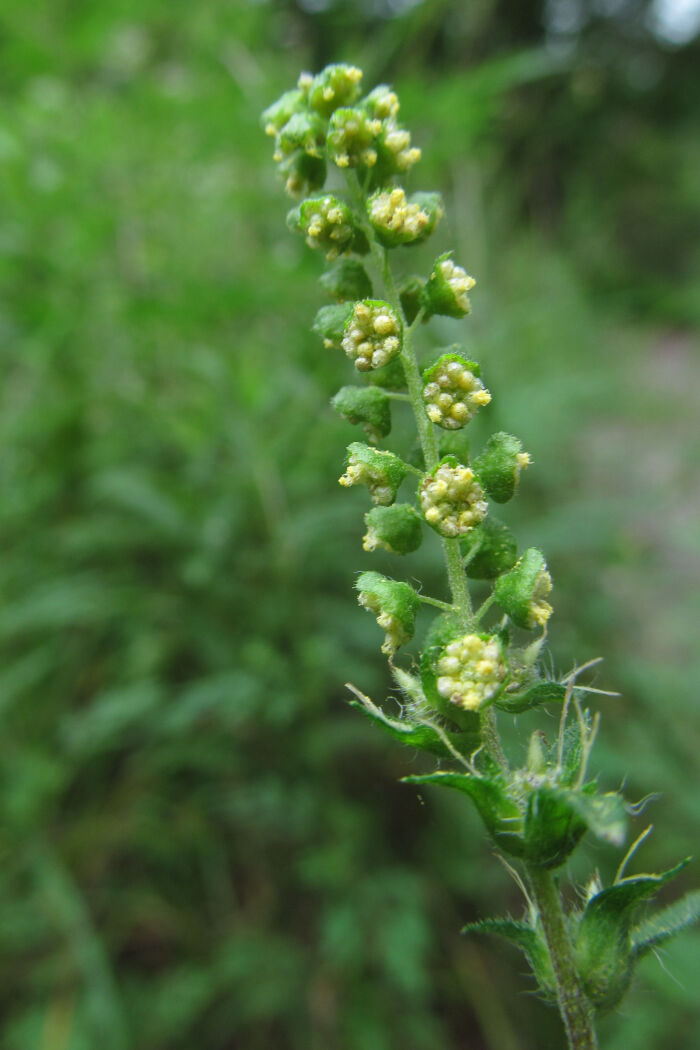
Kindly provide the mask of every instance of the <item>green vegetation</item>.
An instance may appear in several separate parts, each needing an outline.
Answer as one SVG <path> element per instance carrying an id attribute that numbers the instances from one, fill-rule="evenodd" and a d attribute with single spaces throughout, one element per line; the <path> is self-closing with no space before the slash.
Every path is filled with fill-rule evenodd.
<path id="1" fill-rule="evenodd" d="M 597 749 L 604 788 L 637 799 L 650 789 L 663 793 L 644 813 L 660 829 L 637 854 L 643 868 L 663 871 L 698 840 L 700 805 L 692 790 L 700 727 L 689 689 L 699 670 L 694 646 L 697 460 L 692 434 L 698 317 L 697 43 L 674 52 L 619 20 L 591 19 L 569 49 L 543 50 L 539 6 L 509 19 L 499 7 L 421 3 L 392 19 L 334 4 L 315 14 L 284 3 L 171 5 L 9 3 L 0 17 L 1 343 L 0 658 L 1 755 L 0 1030 L 7 1050 L 282 1049 L 533 1050 L 558 1040 L 558 1021 L 537 1000 L 508 948 L 455 936 L 461 925 L 519 908 L 517 888 L 502 874 L 460 798 L 397 785 L 406 757 L 346 705 L 346 677 L 377 698 L 391 690 L 377 663 L 375 622 L 349 600 L 362 554 L 356 533 L 364 495 L 334 488 L 339 450 L 358 435 L 327 401 L 348 379 L 345 362 L 307 330 L 318 302 L 312 254 L 282 228 L 284 209 L 257 113 L 305 68 L 347 58 L 362 64 L 369 80 L 396 82 L 416 140 L 426 148 L 420 181 L 442 192 L 446 205 L 445 250 L 455 245 L 480 282 L 470 326 L 470 356 L 489 364 L 491 427 L 520 435 L 536 466 L 507 521 L 525 545 L 542 544 L 557 584 L 556 666 L 588 653 L 607 657 L 597 684 L 624 697 L 600 700 L 607 730 Z M 666 950 L 643 961 L 623 1012 L 610 1014 L 600 1031 L 605 1050 L 689 1045 L 697 1026 L 698 935 L 688 934 Z M 615 875 L 615 852 L 599 845 L 587 854 L 607 885 Z M 440 588 L 440 564 L 421 552 L 415 557 L 428 594 Z M 670 900 L 698 881 L 692 867 L 679 875 Z M 439 345 L 454 341 L 456 322 L 444 319 Z M 514 736 L 527 741 L 531 716 L 522 714 Z"/>

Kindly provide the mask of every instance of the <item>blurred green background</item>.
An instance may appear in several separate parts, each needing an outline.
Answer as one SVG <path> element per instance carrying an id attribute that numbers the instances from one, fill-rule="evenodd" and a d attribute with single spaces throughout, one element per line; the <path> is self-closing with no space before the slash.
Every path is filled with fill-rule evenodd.
<path id="1" fill-rule="evenodd" d="M 343 59 L 364 67 L 366 86 L 390 80 L 400 92 L 403 119 L 425 152 L 410 186 L 444 192 L 448 215 L 435 249 L 450 248 L 479 281 L 469 322 L 434 324 L 433 342 L 464 338 L 495 396 L 486 425 L 518 433 L 535 461 L 506 520 L 547 553 L 557 587 L 550 639 L 557 669 L 604 654 L 597 682 L 623 698 L 595 698 L 605 717 L 594 761 L 604 783 L 635 800 L 659 791 L 635 826 L 657 825 L 637 859 L 640 871 L 670 865 L 696 847 L 700 830 L 696 635 L 699 568 L 697 390 L 700 310 L 700 15 L 690 2 L 554 0 L 301 1 L 7 0 L 0 14 L 0 449 L 0 1044 L 4 1050 L 552 1050 L 563 1045 L 558 1018 L 537 1000 L 521 959 L 504 946 L 458 936 L 462 922 L 521 907 L 518 890 L 496 861 L 468 804 L 395 783 L 420 761 L 380 737 L 347 707 L 346 679 L 379 700 L 390 691 L 378 631 L 351 595 L 354 572 L 372 565 L 359 544 L 365 500 L 336 486 L 345 445 L 357 435 L 328 408 L 329 396 L 351 376 L 342 355 L 324 353 L 308 326 L 324 298 L 314 279 L 322 263 L 284 228 L 286 204 L 257 115 L 305 70 Z M 605 1050 L 697 1048 L 700 935 L 690 933 L 644 965 L 626 1002 L 601 1024 Z M 619 857 L 590 844 L 570 874 L 611 876 Z M 427 552 L 419 570 L 434 594 L 444 586 L 439 561 Z M 523 743 L 541 716 L 521 716 L 512 744 Z M 671 898 L 698 882 L 697 863 L 669 891 Z"/>

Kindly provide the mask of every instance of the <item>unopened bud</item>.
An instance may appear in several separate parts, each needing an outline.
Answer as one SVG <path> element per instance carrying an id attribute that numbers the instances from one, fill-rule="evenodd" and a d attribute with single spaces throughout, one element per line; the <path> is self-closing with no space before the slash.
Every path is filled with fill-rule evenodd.
<path id="1" fill-rule="evenodd" d="M 338 481 L 343 487 L 350 487 L 360 484 L 366 485 L 373 503 L 384 506 L 390 506 L 395 500 L 398 489 L 407 472 L 407 466 L 391 452 L 375 449 L 360 442 L 353 442 L 348 446 L 345 472 Z"/>
<path id="2" fill-rule="evenodd" d="M 391 656 L 399 646 L 410 640 L 414 634 L 416 613 L 420 603 L 419 597 L 409 584 L 389 579 L 376 572 L 362 572 L 357 580 L 358 603 L 376 616 L 378 625 L 385 631 L 385 640 L 381 651 Z"/>
<path id="3" fill-rule="evenodd" d="M 325 117 L 329 117 L 338 107 L 351 105 L 360 95 L 360 86 L 362 78 L 362 72 L 358 67 L 341 64 L 336 64 L 328 66 L 315 76 L 308 86 L 308 101 L 312 108 Z"/>
<path id="4" fill-rule="evenodd" d="M 465 559 L 467 574 L 470 578 L 492 580 L 512 568 L 517 560 L 517 541 L 507 526 L 489 514 L 485 519 L 460 541 L 460 549 Z"/>
<path id="5" fill-rule="evenodd" d="M 330 159 L 340 168 L 353 168 L 363 166 L 371 169 L 376 164 L 377 158 L 376 140 L 382 128 L 381 122 L 370 118 L 364 111 L 358 108 L 342 108 L 334 112 L 329 123 L 327 142 Z"/>
<path id="6" fill-rule="evenodd" d="M 307 244 L 312 248 L 324 251 L 328 260 L 334 260 L 341 254 L 350 250 L 362 253 L 367 250 L 366 238 L 356 226 L 351 211 L 345 203 L 329 194 L 322 197 L 307 199 L 288 214 L 287 221 L 290 228 L 302 232 L 305 236 Z"/>
<path id="7" fill-rule="evenodd" d="M 367 531 L 363 539 L 363 548 L 367 551 L 373 551 L 380 548 L 392 553 L 402 555 L 414 552 L 422 543 L 422 520 L 414 507 L 408 504 L 395 504 L 391 506 L 378 506 L 369 511 L 365 516 Z"/>
<path id="8" fill-rule="evenodd" d="M 528 548 L 511 570 L 498 578 L 494 587 L 494 595 L 498 603 L 516 625 L 529 630 L 545 626 L 552 612 L 552 607 L 546 599 L 552 589 L 552 581 L 542 552 L 535 548 Z"/>
<path id="9" fill-rule="evenodd" d="M 455 265 L 451 258 L 451 252 L 447 252 L 437 259 L 424 290 L 424 306 L 428 314 L 436 314 L 459 318 L 469 313 L 471 308 L 468 293 L 475 284 L 475 280 L 460 267 Z"/>
<path id="10" fill-rule="evenodd" d="M 530 455 L 522 451 L 522 444 L 518 438 L 504 432 L 498 432 L 489 438 L 482 454 L 474 460 L 474 465 L 490 498 L 499 503 L 507 502 L 513 497 L 519 480 L 521 470 L 526 468 L 530 462 Z"/>
<path id="11" fill-rule="evenodd" d="M 371 282 L 363 265 L 358 260 L 350 259 L 341 259 L 319 278 L 319 282 L 327 293 L 339 301 L 356 300 L 371 297 L 372 292 Z"/>
<path id="12" fill-rule="evenodd" d="M 329 349 L 341 347 L 346 324 L 352 312 L 352 305 L 348 303 L 341 303 L 321 307 L 317 313 L 312 328 L 322 339 L 325 347 Z"/>

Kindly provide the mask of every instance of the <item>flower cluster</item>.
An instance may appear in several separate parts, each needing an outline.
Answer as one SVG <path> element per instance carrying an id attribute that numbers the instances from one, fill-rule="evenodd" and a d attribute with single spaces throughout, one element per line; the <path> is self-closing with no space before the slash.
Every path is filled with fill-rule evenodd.
<path id="1" fill-rule="evenodd" d="M 346 326 L 342 342 L 343 349 L 358 371 L 366 371 L 384 367 L 401 349 L 401 324 L 395 312 L 387 302 L 367 299 L 357 302 Z"/>
<path id="2" fill-rule="evenodd" d="M 479 376 L 479 367 L 455 354 L 443 355 L 435 365 L 424 373 L 423 399 L 425 403 L 427 416 L 432 422 L 446 429 L 458 429 L 468 423 L 478 409 L 490 403 L 491 395 L 485 388 Z"/>
<path id="3" fill-rule="evenodd" d="M 486 516 L 488 509 L 483 490 L 471 468 L 458 463 L 454 457 L 447 457 L 432 474 L 426 476 L 421 484 L 419 496 L 421 508 L 426 521 L 442 535 L 451 538 L 466 534 Z"/>
<path id="4" fill-rule="evenodd" d="M 516 435 L 494 432 L 477 450 L 460 430 L 491 400 L 478 365 L 454 349 L 422 364 L 415 347 L 420 324 L 437 315 L 460 319 L 468 315 L 474 279 L 444 251 L 423 274 L 393 272 L 392 262 L 435 233 L 444 208 L 438 193 L 408 192 L 398 183 L 421 156 L 398 121 L 399 98 L 383 84 L 362 98 L 360 69 L 334 64 L 315 76 L 307 74 L 264 113 L 265 130 L 275 138 L 275 157 L 290 192 L 312 194 L 289 213 L 288 224 L 332 262 L 320 282 L 332 301 L 318 310 L 312 326 L 329 352 L 343 351 L 354 367 L 355 382 L 341 387 L 331 402 L 344 424 L 363 427 L 371 444 L 350 442 L 341 486 L 365 485 L 374 506 L 365 513 L 364 552 L 382 558 L 411 555 L 421 545 L 426 523 L 440 535 L 451 600 L 431 596 L 377 572 L 361 572 L 356 582 L 359 604 L 376 617 L 401 701 L 401 717 L 394 720 L 364 696 L 361 709 L 396 739 L 448 761 L 458 759 L 457 767 L 405 779 L 446 786 L 472 798 L 497 849 L 525 866 L 525 880 L 533 894 L 528 922 L 487 922 L 476 928 L 499 932 L 525 950 L 543 994 L 560 1002 L 569 1031 L 584 1032 L 576 1046 L 596 1046 L 588 1018 L 595 1006 L 613 1006 L 627 986 L 638 947 L 631 948 L 631 910 L 672 874 L 619 879 L 609 889 L 596 888 L 586 905 L 565 918 L 572 944 L 567 947 L 543 919 L 556 887 L 539 896 L 551 870 L 564 864 L 586 831 L 616 845 L 623 839 L 626 815 L 625 801 L 616 793 L 601 794 L 586 772 L 596 724 L 581 704 L 585 696 L 572 674 L 556 681 L 542 656 L 551 609 L 552 580 L 543 553 L 535 547 L 519 552 L 515 535 L 488 510 L 513 498 L 530 459 Z M 549 746 L 535 730 L 524 768 L 515 768 L 498 734 L 496 715 L 517 714 L 544 704 L 563 704 L 558 739 Z M 411 410 L 419 443 L 407 440 L 402 456 L 374 445 L 394 432 L 403 440 L 406 427 L 393 428 L 394 414 Z M 398 666 L 397 650 L 413 638 L 420 606 L 430 623 L 405 667 Z M 417 502 L 397 502 L 399 487 L 410 472 L 418 477 Z M 648 947 L 658 940 L 656 925 L 646 940 L 640 933 L 635 944 Z M 323 192 L 330 164 L 336 169 L 333 192 Z M 576 985 L 562 990 L 561 974 Z M 525 630 L 539 634 L 523 644 Z M 582 1008 L 567 1015 L 571 1002 Z"/>
<path id="5" fill-rule="evenodd" d="M 436 664 L 438 693 L 443 698 L 466 710 L 478 710 L 495 698 L 502 687 L 507 674 L 507 668 L 502 658 L 500 641 L 495 637 L 469 633 L 450 642 L 443 651 Z"/>

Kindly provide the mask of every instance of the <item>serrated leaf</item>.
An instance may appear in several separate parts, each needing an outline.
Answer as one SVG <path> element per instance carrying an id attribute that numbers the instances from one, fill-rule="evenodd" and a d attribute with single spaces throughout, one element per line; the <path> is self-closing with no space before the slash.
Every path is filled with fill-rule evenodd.
<path id="1" fill-rule="evenodd" d="M 673 868 L 659 874 L 647 874 L 626 878 L 596 894 L 588 903 L 581 921 L 582 928 L 587 922 L 602 920 L 611 920 L 617 923 L 620 916 L 625 918 L 628 930 L 631 920 L 631 913 L 638 903 L 653 896 L 657 890 L 677 876 L 690 862 L 690 858 L 686 858 Z"/>
<path id="2" fill-rule="evenodd" d="M 522 856 L 523 842 L 520 833 L 522 829 L 522 813 L 496 781 L 456 772 L 439 771 L 428 775 L 415 775 L 402 778 L 402 782 L 413 784 L 431 784 L 448 787 L 466 794 L 472 799 L 487 830 L 501 849 L 514 856 Z"/>
<path id="3" fill-rule="evenodd" d="M 700 919 L 700 890 L 696 890 L 647 919 L 631 930 L 630 937 L 632 949 L 636 959 L 641 958 L 655 947 L 674 936 Z"/>

